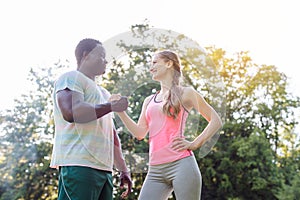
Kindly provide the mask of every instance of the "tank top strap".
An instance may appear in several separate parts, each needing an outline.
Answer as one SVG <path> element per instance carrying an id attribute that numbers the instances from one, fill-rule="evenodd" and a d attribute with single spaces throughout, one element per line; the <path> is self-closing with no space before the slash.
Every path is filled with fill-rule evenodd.
<path id="1" fill-rule="evenodd" d="M 156 94 L 153 94 L 151 98 L 147 103 L 146 107 L 148 107 L 148 106 L 153 99 L 157 96 L 158 92 L 154 93 Z"/>

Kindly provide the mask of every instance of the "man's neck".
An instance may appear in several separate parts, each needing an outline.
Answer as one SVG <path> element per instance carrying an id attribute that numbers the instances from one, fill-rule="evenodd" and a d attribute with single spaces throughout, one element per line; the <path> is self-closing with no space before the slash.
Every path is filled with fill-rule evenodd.
<path id="1" fill-rule="evenodd" d="M 94 81 L 95 81 L 95 76 L 94 75 L 90 75 L 89 73 L 84 70 L 81 69 L 83 68 L 77 70 L 80 72 L 90 79 Z"/>

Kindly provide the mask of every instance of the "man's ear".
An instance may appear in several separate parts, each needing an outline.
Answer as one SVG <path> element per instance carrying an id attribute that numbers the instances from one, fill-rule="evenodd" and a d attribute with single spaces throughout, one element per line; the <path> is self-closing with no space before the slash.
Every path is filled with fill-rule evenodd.
<path id="1" fill-rule="evenodd" d="M 88 56 L 88 52 L 86 51 L 84 51 L 83 54 L 82 59 L 86 58 Z"/>
<path id="2" fill-rule="evenodd" d="M 82 53 L 82 57 L 80 63 L 81 65 L 82 63 L 86 58 L 88 55 L 87 51 L 85 51 Z"/>

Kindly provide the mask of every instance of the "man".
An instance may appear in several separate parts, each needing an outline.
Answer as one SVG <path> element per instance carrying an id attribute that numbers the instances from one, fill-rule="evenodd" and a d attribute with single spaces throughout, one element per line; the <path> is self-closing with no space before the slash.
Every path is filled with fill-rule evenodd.
<path id="1" fill-rule="evenodd" d="M 125 111 L 128 106 L 127 98 L 123 97 L 117 101 L 110 101 L 110 93 L 105 89 L 97 85 L 95 81 L 96 77 L 104 74 L 107 62 L 105 58 L 105 49 L 98 40 L 88 38 L 80 41 L 76 47 L 75 54 L 77 61 L 77 70 L 68 72 L 59 77 L 55 83 L 53 95 L 54 105 L 55 136 L 50 167 L 55 168 L 59 168 L 59 184 L 58 199 L 85 200 L 112 200 L 113 185 L 112 180 L 112 176 L 113 164 L 121 173 L 121 188 L 127 183 L 127 190 L 121 195 L 124 199 L 130 192 L 132 184 L 129 171 L 126 166 L 121 150 L 121 146 L 119 138 L 113 125 L 112 112 L 118 112 Z"/>

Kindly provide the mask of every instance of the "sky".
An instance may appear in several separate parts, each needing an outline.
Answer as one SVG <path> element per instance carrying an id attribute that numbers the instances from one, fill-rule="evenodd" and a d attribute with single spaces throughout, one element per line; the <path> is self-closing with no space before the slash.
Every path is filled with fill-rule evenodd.
<path id="1" fill-rule="evenodd" d="M 299 86 L 300 82 L 299 58 L 300 36 L 299 24 L 300 14 L 297 0 L 186 0 L 182 1 L 170 0 L 106 0 L 86 0 L 82 1 L 72 0 L 12 0 L 0 2 L 0 55 L 1 61 L 0 86 L 1 93 L 0 104 L 0 110 L 14 107 L 13 101 L 31 87 L 27 80 L 30 68 L 37 69 L 43 67 L 51 66 L 59 60 L 69 60 L 70 64 L 75 64 L 74 48 L 82 38 L 92 37 L 104 41 L 121 33 L 129 31 L 131 25 L 143 23 L 146 18 L 151 27 L 170 30 L 181 33 L 198 42 L 200 46 L 204 47 L 213 45 L 224 50 L 229 54 L 242 51 L 249 51 L 250 56 L 256 64 L 274 65 L 282 72 L 286 74 L 291 85 L 290 90 L 294 95 L 300 96 Z"/>

